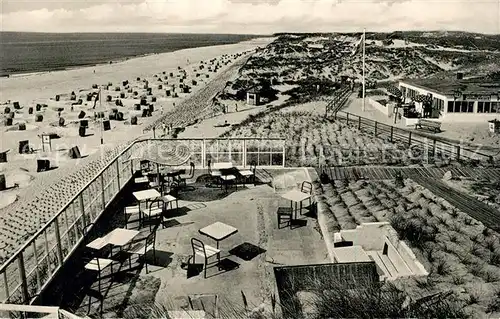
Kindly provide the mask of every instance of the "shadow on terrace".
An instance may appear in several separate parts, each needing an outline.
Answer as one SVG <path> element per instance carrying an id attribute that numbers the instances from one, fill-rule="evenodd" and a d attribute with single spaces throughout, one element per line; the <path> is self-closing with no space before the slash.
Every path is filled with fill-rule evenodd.
<path id="1" fill-rule="evenodd" d="M 222 308 L 230 304 L 242 310 L 245 303 L 250 307 L 269 303 L 276 294 L 273 266 L 323 263 L 328 262 L 326 248 L 317 227 L 314 206 L 304 199 L 302 210 L 298 204 L 297 221 L 291 213 L 290 201 L 282 196 L 293 188 L 300 192 L 301 182 L 308 179 L 305 169 L 266 170 L 257 168 L 254 172 L 257 179 L 239 177 L 225 188 L 223 180 L 210 170 L 195 170 L 186 176 L 185 184 L 180 178 L 175 189 L 167 179 L 162 187 L 157 188 L 156 171 L 148 177 L 139 174 L 132 179 L 96 224 L 83 229 L 85 241 L 65 266 L 63 271 L 51 284 L 38 301 L 44 305 L 57 305 L 79 315 L 115 317 L 126 317 L 138 309 L 145 311 L 155 304 L 170 310 L 183 311 L 204 310 L 207 318 L 215 317 Z M 205 255 L 209 261 L 205 267 Z M 146 317 L 155 317 L 150 312 Z M 162 193 L 158 198 L 157 189 Z"/>

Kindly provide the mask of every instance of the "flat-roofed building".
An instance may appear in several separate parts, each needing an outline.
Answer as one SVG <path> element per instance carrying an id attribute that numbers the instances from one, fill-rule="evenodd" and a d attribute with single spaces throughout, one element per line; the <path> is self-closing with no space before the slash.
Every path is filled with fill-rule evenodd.
<path id="1" fill-rule="evenodd" d="M 414 102 L 416 114 L 422 117 L 434 119 L 446 122 L 479 122 L 500 119 L 500 81 L 495 81 L 475 78 L 463 79 L 459 72 L 456 79 L 413 79 L 401 80 L 399 83 L 399 88 L 402 94 L 403 103 L 410 103 Z M 431 105 L 424 105 L 427 103 Z"/>

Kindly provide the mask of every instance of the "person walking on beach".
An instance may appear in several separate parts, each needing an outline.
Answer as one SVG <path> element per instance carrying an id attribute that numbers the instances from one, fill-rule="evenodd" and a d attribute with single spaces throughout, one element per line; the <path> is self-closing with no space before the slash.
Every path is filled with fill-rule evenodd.
<path id="1" fill-rule="evenodd" d="M 235 112 L 238 112 L 238 103 L 235 103 Z"/>
<path id="2" fill-rule="evenodd" d="M 162 123 L 163 136 L 165 137 L 167 135 L 166 132 L 166 124 L 164 123 Z"/>

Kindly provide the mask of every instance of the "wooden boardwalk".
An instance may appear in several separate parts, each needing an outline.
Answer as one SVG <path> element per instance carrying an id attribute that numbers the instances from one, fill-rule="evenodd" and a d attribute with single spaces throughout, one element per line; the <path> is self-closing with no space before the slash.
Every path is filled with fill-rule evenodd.
<path id="1" fill-rule="evenodd" d="M 401 172 L 404 178 L 408 178 L 419 177 L 435 179 L 441 179 L 447 171 L 450 171 L 454 177 L 460 177 L 478 180 L 485 179 L 495 181 L 500 181 L 500 169 L 492 168 L 451 167 L 442 168 L 432 167 L 398 167 L 376 166 L 354 166 L 352 167 L 329 167 L 326 170 L 332 180 L 357 180 L 361 179 L 372 180 L 377 180 L 394 179 L 397 172 Z"/>

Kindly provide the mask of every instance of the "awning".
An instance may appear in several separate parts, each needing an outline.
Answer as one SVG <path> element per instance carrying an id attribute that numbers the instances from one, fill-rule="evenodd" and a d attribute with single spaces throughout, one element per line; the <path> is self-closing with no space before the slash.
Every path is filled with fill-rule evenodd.
<path id="1" fill-rule="evenodd" d="M 191 151 L 189 147 L 183 144 L 179 143 L 174 143 L 172 144 L 167 142 L 163 144 L 151 145 L 146 145 L 142 147 L 133 153 L 132 156 L 125 161 L 136 160 L 146 160 L 160 165 L 169 166 L 179 166 L 184 164 L 189 161 L 191 155 Z"/>

